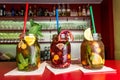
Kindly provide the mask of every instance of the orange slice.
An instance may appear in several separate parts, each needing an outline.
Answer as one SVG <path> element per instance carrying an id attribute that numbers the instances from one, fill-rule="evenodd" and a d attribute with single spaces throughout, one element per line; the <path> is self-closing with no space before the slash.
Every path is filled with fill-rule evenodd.
<path id="1" fill-rule="evenodd" d="M 35 36 L 25 36 L 24 38 L 28 45 L 31 46 L 33 43 L 34 45 L 35 40 L 36 40 Z"/>
<path id="2" fill-rule="evenodd" d="M 86 40 L 93 41 L 93 39 L 92 35 L 91 30 L 92 29 L 88 28 L 84 31 L 84 37 Z"/>
<path id="3" fill-rule="evenodd" d="M 66 39 L 70 40 L 68 41 L 73 41 L 74 39 L 73 35 L 72 35 L 71 31 L 67 30 L 62 30 L 58 36 L 58 41 L 64 41 Z M 63 33 L 64 35 L 64 40 L 62 37 Z"/>
<path id="4" fill-rule="evenodd" d="M 69 60 L 71 57 L 71 55 L 70 54 L 67 55 L 68 57 Z"/>
<path id="5" fill-rule="evenodd" d="M 54 55 L 54 58 L 52 59 L 57 60 L 59 59 L 59 56 L 58 55 Z"/>

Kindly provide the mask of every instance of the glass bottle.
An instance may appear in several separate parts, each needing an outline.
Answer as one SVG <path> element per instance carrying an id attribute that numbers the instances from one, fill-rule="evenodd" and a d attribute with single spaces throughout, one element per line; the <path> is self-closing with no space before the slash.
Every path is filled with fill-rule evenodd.
<path id="1" fill-rule="evenodd" d="M 40 47 L 37 41 L 36 35 L 35 37 L 33 34 L 29 34 L 29 35 L 24 36 L 24 38 L 21 38 L 21 39 L 17 46 L 16 51 L 16 59 L 18 70 L 23 71 L 32 71 L 38 69 L 40 65 Z"/>
<path id="2" fill-rule="evenodd" d="M 82 14 L 81 6 L 79 6 L 78 9 L 78 16 L 81 16 Z"/>
<path id="3" fill-rule="evenodd" d="M 66 15 L 69 16 L 70 16 L 70 14 L 71 10 L 69 4 L 67 4 L 67 10 Z"/>
<path id="4" fill-rule="evenodd" d="M 62 4 L 62 16 L 66 16 L 66 11 L 65 4 Z"/>
<path id="5" fill-rule="evenodd" d="M 29 16 L 33 16 L 33 13 L 31 5 L 29 8 L 28 14 Z"/>
<path id="6" fill-rule="evenodd" d="M 58 4 L 58 11 L 60 17 L 62 14 L 61 6 L 62 5 Z"/>
<path id="7" fill-rule="evenodd" d="M 3 5 L 3 16 L 6 16 L 6 5 Z"/>
<path id="8" fill-rule="evenodd" d="M 3 9 L 1 4 L 0 7 L 0 16 L 3 16 Z"/>
<path id="9" fill-rule="evenodd" d="M 53 9 L 53 16 L 57 15 L 56 14 L 56 6 L 54 4 Z"/>
<path id="10" fill-rule="evenodd" d="M 20 16 L 24 16 L 24 13 L 25 11 L 23 6 L 21 6 L 20 12 Z"/>
<path id="11" fill-rule="evenodd" d="M 85 6 L 83 6 L 82 11 L 82 16 L 86 16 L 87 15 Z"/>
<path id="12" fill-rule="evenodd" d="M 62 34 L 61 37 L 63 40 L 64 41 L 58 41 L 58 35 L 53 35 L 53 40 L 50 47 L 50 57 L 52 65 L 52 67 L 57 68 L 64 68 L 69 67 L 69 66 L 71 62 L 71 47 L 70 43 L 64 34 Z"/>
<path id="13" fill-rule="evenodd" d="M 103 67 L 104 66 L 105 56 L 104 51 L 105 53 L 104 49 L 104 45 L 102 41 L 101 40 L 101 35 L 97 33 L 94 33 L 93 35 L 93 39 L 95 40 L 92 41 L 84 40 L 81 45 L 81 63 L 84 68 L 91 69 L 99 69 Z"/>
<path id="14" fill-rule="evenodd" d="M 15 16 L 15 10 L 13 6 L 11 9 L 11 16 Z"/>
<path id="15" fill-rule="evenodd" d="M 87 6 L 87 16 L 90 16 L 90 14 L 89 3 Z"/>

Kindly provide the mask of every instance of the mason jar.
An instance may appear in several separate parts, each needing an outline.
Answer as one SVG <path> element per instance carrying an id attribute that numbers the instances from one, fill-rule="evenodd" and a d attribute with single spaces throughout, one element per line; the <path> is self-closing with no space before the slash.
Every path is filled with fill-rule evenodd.
<path id="1" fill-rule="evenodd" d="M 23 71 L 32 71 L 38 69 L 40 65 L 40 44 L 39 46 L 37 37 L 32 34 L 30 34 L 25 36 L 24 37 L 24 38 L 20 40 L 20 41 L 17 46 L 16 51 L 16 58 L 17 66 L 18 70 Z"/>
<path id="2" fill-rule="evenodd" d="M 97 33 L 94 33 L 93 36 L 93 40 L 91 41 L 89 41 L 85 39 L 84 40 L 81 45 L 81 63 L 84 68 L 91 69 L 99 69 L 103 67 L 104 65 L 105 59 L 105 55 L 104 51 L 105 53 L 104 46 L 104 45 L 102 41 L 101 40 L 101 35 Z"/>
<path id="3" fill-rule="evenodd" d="M 53 39 L 50 47 L 50 56 L 52 67 L 57 68 L 66 68 L 70 66 L 71 60 L 71 44 L 70 43 L 64 34 L 60 34 L 62 35 L 60 36 L 62 39 L 60 42 L 58 39 L 58 35 L 53 35 Z"/>

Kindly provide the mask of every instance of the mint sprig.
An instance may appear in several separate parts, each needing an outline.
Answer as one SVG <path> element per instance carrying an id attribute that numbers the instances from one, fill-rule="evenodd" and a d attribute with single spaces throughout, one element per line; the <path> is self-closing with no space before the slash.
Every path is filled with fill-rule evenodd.
<path id="1" fill-rule="evenodd" d="M 39 24 L 35 22 L 31 19 L 30 21 L 30 25 L 31 25 L 29 29 L 27 34 L 33 34 L 38 37 L 38 36 L 42 37 L 43 36 L 42 33 L 42 25 Z"/>

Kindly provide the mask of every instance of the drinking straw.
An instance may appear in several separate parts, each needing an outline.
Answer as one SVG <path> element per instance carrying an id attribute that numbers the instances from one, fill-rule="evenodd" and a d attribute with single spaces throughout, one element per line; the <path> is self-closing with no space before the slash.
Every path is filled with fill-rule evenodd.
<path id="1" fill-rule="evenodd" d="M 94 19 L 93 13 L 92 6 L 90 6 L 90 12 L 92 23 L 93 33 L 96 33 L 96 31 Z"/>
<path id="2" fill-rule="evenodd" d="M 26 3 L 26 7 L 24 19 L 24 25 L 23 30 L 23 34 L 25 34 L 26 30 L 26 25 L 28 13 L 28 3 Z"/>
<path id="3" fill-rule="evenodd" d="M 59 34 L 59 19 L 58 15 L 59 17 L 58 9 L 56 9 L 56 17 L 57 27 L 56 25 L 57 29 L 57 30 Z"/>

